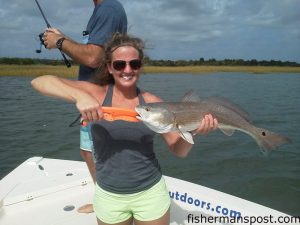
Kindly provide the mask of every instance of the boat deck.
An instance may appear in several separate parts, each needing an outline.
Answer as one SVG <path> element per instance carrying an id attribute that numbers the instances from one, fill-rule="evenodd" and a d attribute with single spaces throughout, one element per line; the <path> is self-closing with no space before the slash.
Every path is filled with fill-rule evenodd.
<path id="1" fill-rule="evenodd" d="M 87 214 L 77 213 L 76 209 L 85 204 L 92 202 L 94 191 L 94 185 L 84 162 L 66 160 L 50 159 L 39 157 L 34 157 L 27 160 L 0 181 L 0 225 L 17 225 L 21 224 L 40 225 L 64 225 L 68 224 L 77 225 L 97 225 L 95 213 Z M 164 176 L 167 184 L 172 201 L 170 225 L 189 224 L 199 224 L 199 219 L 201 215 L 206 218 L 213 217 L 227 216 L 233 218 L 249 216 L 267 216 L 271 215 L 275 217 L 283 216 L 287 215 L 272 209 L 211 189 L 198 185 L 174 178 Z M 201 224 L 213 224 L 206 221 L 202 221 Z"/>

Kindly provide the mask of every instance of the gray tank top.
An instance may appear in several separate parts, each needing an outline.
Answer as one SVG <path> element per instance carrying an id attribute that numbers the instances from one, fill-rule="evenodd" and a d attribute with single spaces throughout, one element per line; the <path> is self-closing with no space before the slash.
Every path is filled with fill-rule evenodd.
<path id="1" fill-rule="evenodd" d="M 141 122 L 130 122 L 119 120 L 111 122 L 103 120 L 93 123 L 91 126 L 91 131 L 94 148 L 94 153 L 96 160 L 96 180 L 98 185 L 105 190 L 115 193 L 126 194 L 134 193 L 148 189 L 159 181 L 162 175 L 158 161 L 153 150 L 153 141 L 154 133 Z M 113 85 L 110 85 L 103 103 L 103 106 L 112 106 Z M 142 95 L 138 88 L 137 91 L 140 105 L 145 103 Z"/>

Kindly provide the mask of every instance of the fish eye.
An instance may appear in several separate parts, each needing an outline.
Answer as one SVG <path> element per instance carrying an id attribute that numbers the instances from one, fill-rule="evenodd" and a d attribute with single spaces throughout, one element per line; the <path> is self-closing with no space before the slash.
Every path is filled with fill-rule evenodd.
<path id="1" fill-rule="evenodd" d="M 263 131 L 262 134 L 264 136 L 266 136 L 266 132 Z"/>
<path id="2" fill-rule="evenodd" d="M 150 110 L 147 106 L 145 109 L 147 112 L 150 111 Z"/>

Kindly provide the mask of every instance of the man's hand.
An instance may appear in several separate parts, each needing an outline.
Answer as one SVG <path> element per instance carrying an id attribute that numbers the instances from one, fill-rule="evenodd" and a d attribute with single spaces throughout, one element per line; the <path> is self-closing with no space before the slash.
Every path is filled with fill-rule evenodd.
<path id="1" fill-rule="evenodd" d="M 57 48 L 56 44 L 59 39 L 63 37 L 65 37 L 63 33 L 59 30 L 55 28 L 47 28 L 45 32 L 44 33 L 43 38 L 45 45 L 46 48 L 48 49 L 52 49 Z"/>

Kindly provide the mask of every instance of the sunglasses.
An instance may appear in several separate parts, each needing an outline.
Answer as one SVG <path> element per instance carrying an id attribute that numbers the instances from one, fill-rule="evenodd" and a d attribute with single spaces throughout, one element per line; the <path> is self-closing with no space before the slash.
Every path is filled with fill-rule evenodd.
<path id="1" fill-rule="evenodd" d="M 118 71 L 120 71 L 124 70 L 127 64 L 129 64 L 132 70 L 137 70 L 141 68 L 142 64 L 141 60 L 139 59 L 135 59 L 133 60 L 132 60 L 128 62 L 127 62 L 123 60 L 116 60 L 112 62 L 113 68 Z"/>

